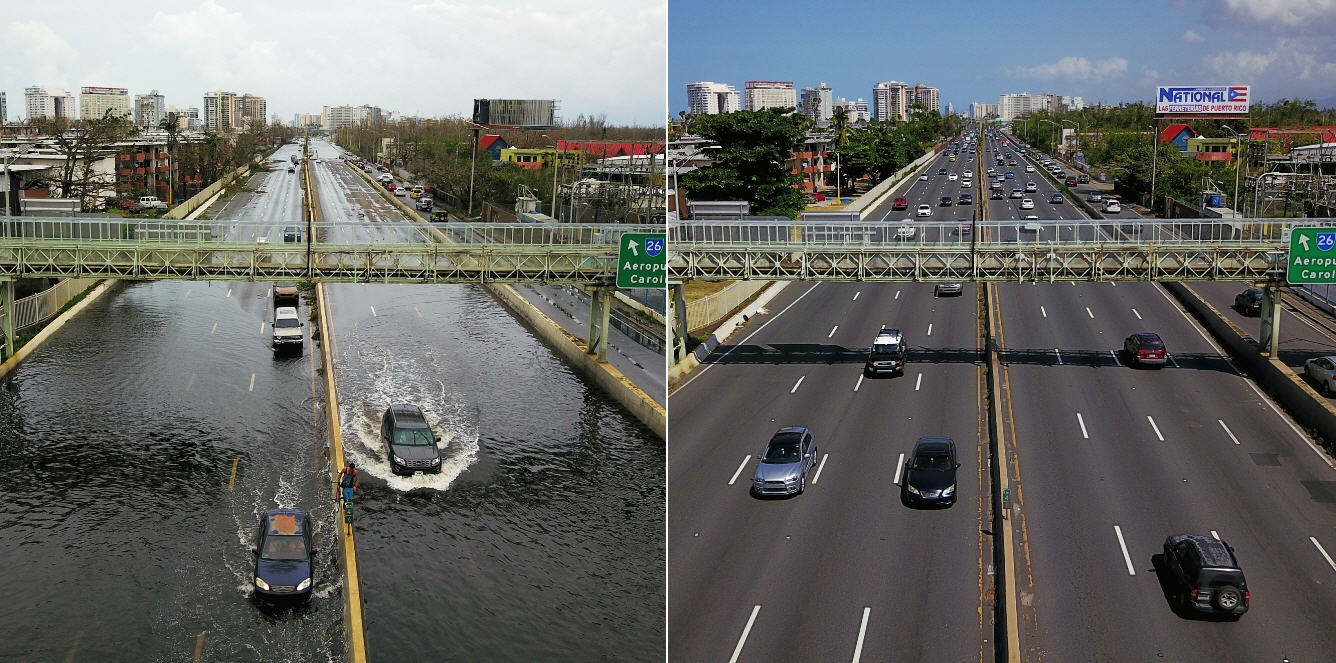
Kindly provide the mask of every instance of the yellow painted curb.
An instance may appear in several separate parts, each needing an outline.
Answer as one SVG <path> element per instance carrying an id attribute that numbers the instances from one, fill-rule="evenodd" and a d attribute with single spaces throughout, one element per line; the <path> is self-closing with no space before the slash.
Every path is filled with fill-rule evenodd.
<path id="1" fill-rule="evenodd" d="M 16 351 L 14 355 L 0 364 L 0 377 L 7 375 L 24 359 L 39 347 L 57 330 L 62 327 L 65 323 L 112 287 L 117 281 L 110 279 L 105 279 L 99 285 L 79 302 L 61 314 L 47 325 L 36 335 Z"/>

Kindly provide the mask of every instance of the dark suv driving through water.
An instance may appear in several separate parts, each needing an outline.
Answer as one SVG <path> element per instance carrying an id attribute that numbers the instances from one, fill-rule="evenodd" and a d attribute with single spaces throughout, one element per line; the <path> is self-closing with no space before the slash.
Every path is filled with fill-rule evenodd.
<path id="1" fill-rule="evenodd" d="M 427 422 L 422 412 L 417 406 L 405 404 L 391 404 L 382 418 L 381 438 L 386 444 L 392 471 L 396 475 L 409 475 L 420 472 L 439 473 L 441 469 L 441 458 L 437 439 Z"/>

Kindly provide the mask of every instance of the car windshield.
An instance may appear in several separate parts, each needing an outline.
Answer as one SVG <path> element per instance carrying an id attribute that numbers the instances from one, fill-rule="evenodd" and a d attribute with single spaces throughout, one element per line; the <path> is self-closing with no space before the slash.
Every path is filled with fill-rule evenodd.
<path id="1" fill-rule="evenodd" d="M 305 560 L 307 556 L 304 537 L 300 535 L 271 535 L 265 538 L 264 548 L 261 552 L 261 558 L 271 560 Z"/>
<path id="2" fill-rule="evenodd" d="M 916 456 L 913 462 L 912 469 L 921 470 L 943 470 L 951 468 L 951 463 L 949 457 L 945 455 L 924 454 Z"/>
<path id="3" fill-rule="evenodd" d="M 800 460 L 799 445 L 798 441 L 781 441 L 772 441 L 767 448 L 761 462 L 769 464 L 785 464 L 798 462 Z"/>
<path id="4" fill-rule="evenodd" d="M 394 436 L 393 443 L 399 445 L 422 446 L 427 446 L 433 443 L 432 435 L 429 429 L 423 428 L 400 428 L 395 431 Z"/>
<path id="5" fill-rule="evenodd" d="M 903 350 L 898 344 L 888 343 L 877 343 L 872 346 L 871 353 L 873 357 L 882 358 L 900 358 L 903 354 Z"/>
<path id="6" fill-rule="evenodd" d="M 295 328 L 299 327 L 299 321 L 291 318 L 279 318 L 274 321 L 274 328 Z"/>

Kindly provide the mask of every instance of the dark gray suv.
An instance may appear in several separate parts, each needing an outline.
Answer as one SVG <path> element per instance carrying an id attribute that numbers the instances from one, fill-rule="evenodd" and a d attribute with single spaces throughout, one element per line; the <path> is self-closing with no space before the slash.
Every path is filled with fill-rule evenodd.
<path id="1" fill-rule="evenodd" d="M 1251 600 L 1243 572 L 1232 548 L 1222 540 L 1210 536 L 1191 534 L 1181 534 L 1168 537 L 1163 546 L 1163 565 L 1172 599 L 1182 611 L 1222 614 L 1237 617 L 1247 612 Z"/>
<path id="2" fill-rule="evenodd" d="M 441 458 L 437 440 L 422 412 L 417 406 L 404 404 L 391 404 L 382 418 L 381 438 L 386 444 L 392 471 L 396 475 L 409 475 L 420 472 L 439 473 L 441 469 Z"/>

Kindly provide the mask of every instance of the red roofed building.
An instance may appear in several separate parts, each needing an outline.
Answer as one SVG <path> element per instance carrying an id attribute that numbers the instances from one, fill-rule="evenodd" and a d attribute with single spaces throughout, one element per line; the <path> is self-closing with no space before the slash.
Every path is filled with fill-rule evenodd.
<path id="1" fill-rule="evenodd" d="M 1199 136 L 1190 126 L 1184 123 L 1172 123 L 1165 128 L 1161 133 L 1160 138 L 1160 143 L 1173 143 L 1178 146 L 1181 152 L 1186 151 L 1188 146 L 1187 139 Z"/>
<path id="2" fill-rule="evenodd" d="M 480 138 L 478 144 L 478 151 L 483 152 L 485 151 L 491 153 L 492 161 L 501 160 L 501 150 L 511 146 L 499 135 L 495 134 L 487 134 Z"/>
<path id="3" fill-rule="evenodd" d="M 558 149 L 563 151 L 570 150 L 583 151 L 597 158 L 606 158 L 624 156 L 642 156 L 652 154 L 661 155 L 665 146 L 661 143 L 617 143 L 572 141 L 558 140 Z"/>

